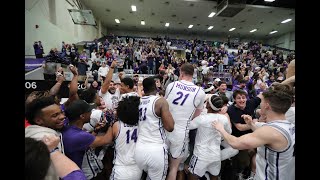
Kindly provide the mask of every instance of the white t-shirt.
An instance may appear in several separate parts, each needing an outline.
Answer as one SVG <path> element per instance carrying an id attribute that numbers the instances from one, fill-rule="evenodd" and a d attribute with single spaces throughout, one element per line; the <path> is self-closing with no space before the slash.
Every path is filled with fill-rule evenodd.
<path id="1" fill-rule="evenodd" d="M 220 148 L 221 140 L 221 133 L 211 126 L 212 122 L 217 121 L 221 122 L 224 126 L 224 128 L 230 135 L 231 131 L 231 128 L 228 120 L 226 116 L 221 114 L 212 113 L 208 113 L 208 114 L 198 116 L 190 122 L 190 126 L 189 127 L 190 129 L 194 129 L 198 128 L 195 140 L 194 152 L 193 153 L 201 160 L 216 161 L 220 161 L 221 159 L 221 152 Z"/>
<path id="2" fill-rule="evenodd" d="M 202 74 L 206 75 L 212 66 L 209 67 L 205 65 L 206 66 L 202 66 Z"/>
<path id="3" fill-rule="evenodd" d="M 101 93 L 101 88 L 99 91 L 99 96 L 101 96 L 105 102 L 107 109 L 112 110 L 114 110 L 118 105 L 118 104 L 120 97 L 120 93 L 119 89 L 116 89 L 116 90 L 114 94 L 112 94 L 108 91 L 104 94 Z"/>
<path id="4" fill-rule="evenodd" d="M 198 69 L 196 68 L 194 68 L 193 78 L 196 79 L 197 77 Z"/>
<path id="5" fill-rule="evenodd" d="M 94 60 L 96 57 L 96 52 L 92 52 L 91 55 L 91 60 Z"/>
<path id="6" fill-rule="evenodd" d="M 255 83 L 254 89 L 257 89 L 255 90 L 260 89 L 260 85 L 262 82 L 262 80 L 260 79 L 258 79 L 256 85 Z"/>
<path id="7" fill-rule="evenodd" d="M 135 51 L 135 54 L 134 54 L 138 61 L 139 60 L 140 62 L 141 58 L 141 51 Z"/>
<path id="8" fill-rule="evenodd" d="M 229 61 L 228 57 L 223 57 L 223 59 L 224 65 L 228 65 L 228 59 Z"/>

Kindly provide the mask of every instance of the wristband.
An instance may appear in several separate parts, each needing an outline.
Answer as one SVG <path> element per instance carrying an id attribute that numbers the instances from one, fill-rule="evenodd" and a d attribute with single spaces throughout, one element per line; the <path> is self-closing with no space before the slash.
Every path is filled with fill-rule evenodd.
<path id="1" fill-rule="evenodd" d="M 52 154 L 52 153 L 57 151 L 58 150 L 60 149 L 57 147 L 50 151 L 50 154 Z"/>

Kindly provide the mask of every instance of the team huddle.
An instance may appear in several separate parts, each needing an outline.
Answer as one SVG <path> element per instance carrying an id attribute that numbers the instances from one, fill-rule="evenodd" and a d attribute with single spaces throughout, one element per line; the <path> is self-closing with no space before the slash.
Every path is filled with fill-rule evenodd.
<path id="1" fill-rule="evenodd" d="M 119 88 L 115 87 L 111 79 L 116 62 L 111 63 L 111 67 L 99 92 L 90 98 L 84 98 L 85 95 L 78 96 L 84 100 L 75 100 L 65 107 L 65 115 L 68 119 L 68 123 L 63 120 L 59 122 L 63 128 L 48 127 L 60 131 L 62 135 L 59 149 L 69 158 L 75 162 L 86 175 L 87 179 L 91 179 L 95 174 L 88 176 L 84 167 L 91 163 L 85 163 L 88 155 L 88 149 L 92 149 L 113 144 L 114 149 L 113 169 L 109 179 L 120 179 L 141 180 L 144 171 L 147 175 L 147 179 L 158 180 L 177 180 L 180 171 L 186 170 L 190 172 L 189 179 L 198 179 L 208 173 L 210 179 L 218 179 L 221 168 L 221 161 L 228 159 L 238 154 L 240 150 L 257 148 L 255 179 L 286 179 L 293 153 L 295 136 L 294 125 L 286 120 L 285 114 L 293 103 L 291 94 L 286 92 L 291 88 L 287 85 L 278 84 L 269 90 L 258 95 L 255 100 L 261 109 L 260 116 L 265 118 L 265 122 L 258 122 L 250 116 L 245 114 L 240 117 L 246 122 L 242 125 L 254 132 L 237 137 L 231 135 L 233 127 L 227 112 L 229 99 L 219 94 L 206 94 L 202 88 L 193 83 L 194 67 L 188 63 L 181 65 L 179 80 L 172 82 L 166 87 L 164 96 L 159 95 L 154 77 L 145 78 L 140 84 L 137 91 L 133 91 L 133 79 L 125 77 L 121 79 L 121 84 Z M 104 105 L 99 102 L 99 96 L 103 99 L 106 107 L 115 108 L 117 121 L 111 123 L 103 135 L 99 133 L 98 125 L 102 110 L 95 110 L 89 105 L 96 103 L 96 108 Z M 234 99 L 245 97 L 240 90 L 233 94 Z M 28 116 L 31 125 L 39 125 L 33 116 Z M 195 140 L 191 140 L 190 133 L 196 130 Z M 26 127 L 26 136 L 29 132 L 31 127 Z M 97 115 L 95 122 L 91 119 Z"/>
<path id="2" fill-rule="evenodd" d="M 223 109 L 229 103 L 217 95 L 206 96 L 202 88 L 192 83 L 193 66 L 186 64 L 181 67 L 181 72 L 179 81 L 172 82 L 166 89 L 164 97 L 158 97 L 153 77 L 145 78 L 142 83 L 144 94 L 141 98 L 139 106 L 134 108 L 139 109 L 139 119 L 136 126 L 125 127 L 125 124 L 121 125 L 116 142 L 115 152 L 121 151 L 117 144 L 126 144 L 121 149 L 136 149 L 127 151 L 131 153 L 122 154 L 116 153 L 116 159 L 126 159 L 130 161 L 120 165 L 126 165 L 130 164 L 129 168 L 115 165 L 111 179 L 140 179 L 142 174 L 141 170 L 145 171 L 150 179 L 167 179 L 175 180 L 178 172 L 183 170 L 185 161 L 189 156 L 191 157 L 188 170 L 192 173 L 191 178 L 196 179 L 205 175 L 208 171 L 211 179 L 217 179 L 220 172 L 221 166 L 221 161 L 230 158 L 238 153 L 238 150 L 231 147 L 223 138 L 219 131 L 225 131 L 231 135 L 231 123 Z M 280 133 L 284 134 L 289 141 L 293 140 L 292 123 L 274 123 L 270 126 L 279 127 Z M 190 154 L 189 147 L 189 130 L 197 129 L 193 154 Z M 291 142 L 288 145 L 287 158 L 290 158 L 292 153 L 292 145 L 295 144 Z M 268 175 L 261 171 L 257 176 L 263 178 Z M 222 124 L 221 128 L 212 126 L 213 121 L 215 126 L 218 122 Z M 283 128 L 292 134 L 283 132 Z M 208 113 L 202 113 L 204 108 Z M 224 149 L 220 150 L 221 145 Z M 270 157 L 274 156 L 271 152 Z M 121 117 L 118 122 L 121 123 Z M 282 178 L 284 174 L 280 174 Z M 130 134 L 131 132 L 137 134 Z M 246 119 L 250 118 L 249 115 Z"/>

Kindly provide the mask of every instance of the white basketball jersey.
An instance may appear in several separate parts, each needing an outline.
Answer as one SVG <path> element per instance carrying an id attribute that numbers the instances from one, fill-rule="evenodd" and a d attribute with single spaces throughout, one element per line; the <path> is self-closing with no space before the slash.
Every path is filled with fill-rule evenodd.
<path id="1" fill-rule="evenodd" d="M 290 166 L 291 168 L 290 162 L 292 162 L 293 155 L 295 142 L 295 125 L 286 120 L 279 120 L 275 121 L 269 122 L 262 126 L 269 126 L 274 128 L 282 134 L 288 141 L 288 145 L 285 150 L 281 151 L 277 151 L 270 148 L 266 146 L 259 147 L 257 148 L 256 163 L 256 172 L 255 179 L 259 180 L 272 179 L 277 180 L 275 179 L 284 180 L 291 180 L 288 175 Z"/>
<path id="2" fill-rule="evenodd" d="M 112 94 L 108 91 L 104 94 L 101 93 L 101 89 L 99 92 L 99 96 L 100 96 L 104 99 L 107 109 L 112 109 L 112 110 L 116 108 L 118 105 L 118 104 L 120 97 L 120 93 L 119 89 L 116 89 L 115 93 L 113 94 Z"/>
<path id="3" fill-rule="evenodd" d="M 224 129 L 229 133 L 231 133 L 231 129 L 230 125 L 226 116 L 221 114 L 219 114 L 209 113 L 205 115 L 201 115 L 197 117 L 190 122 L 190 129 L 194 129 L 197 128 L 197 132 L 195 140 L 194 152 L 193 152 L 200 160 L 211 161 L 220 161 L 221 159 L 221 152 L 220 148 L 221 140 L 221 134 L 216 129 L 212 127 L 212 123 L 216 120 L 224 125 Z"/>
<path id="4" fill-rule="evenodd" d="M 166 139 L 166 134 L 165 134 L 161 118 L 156 115 L 155 110 L 155 104 L 156 102 L 160 97 L 153 95 L 149 95 L 151 96 L 143 96 L 140 103 L 139 107 L 140 117 L 138 126 L 139 128 L 138 133 L 139 131 L 139 135 L 138 141 L 139 143 L 150 144 L 164 144 Z"/>
<path id="5" fill-rule="evenodd" d="M 118 121 L 119 125 L 119 133 L 115 140 L 114 160 L 113 163 L 116 165 L 131 165 L 136 164 L 134 157 L 135 148 L 138 136 L 138 126 L 134 126 L 128 125 L 120 121 Z"/>
<path id="6" fill-rule="evenodd" d="M 176 81 L 169 84 L 166 89 L 166 94 L 165 96 L 167 100 L 169 105 L 169 109 L 172 115 L 175 122 L 174 126 L 174 130 L 172 132 L 168 133 L 168 137 L 170 141 L 171 135 L 173 139 L 178 136 L 179 137 L 184 136 L 184 138 L 188 137 L 188 131 L 189 133 L 188 126 L 189 122 L 192 118 L 197 107 L 198 108 L 202 108 L 204 103 L 205 97 L 205 93 L 202 88 L 195 85 L 191 82 L 183 80 L 179 81 Z"/>

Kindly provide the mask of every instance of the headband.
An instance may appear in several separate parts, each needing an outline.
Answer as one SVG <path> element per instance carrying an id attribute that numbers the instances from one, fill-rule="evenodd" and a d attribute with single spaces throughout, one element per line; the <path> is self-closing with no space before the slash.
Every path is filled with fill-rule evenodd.
<path id="1" fill-rule="evenodd" d="M 218 108 L 213 105 L 211 101 L 211 97 L 208 102 L 209 102 L 211 108 L 215 111 L 220 111 L 221 109 L 222 108 Z"/>

